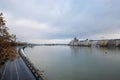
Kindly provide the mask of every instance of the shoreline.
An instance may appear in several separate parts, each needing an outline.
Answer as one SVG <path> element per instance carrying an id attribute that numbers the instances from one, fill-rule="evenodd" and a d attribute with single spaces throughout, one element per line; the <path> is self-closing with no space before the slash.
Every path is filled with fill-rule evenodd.
<path id="1" fill-rule="evenodd" d="M 43 74 L 42 75 L 41 71 L 34 66 L 32 62 L 31 64 L 31 60 L 30 62 L 29 57 L 28 59 L 24 52 L 24 48 L 20 48 L 18 52 L 23 60 L 27 66 L 31 71 L 32 73 L 36 78 L 36 79 L 43 80 L 47 80 Z"/>

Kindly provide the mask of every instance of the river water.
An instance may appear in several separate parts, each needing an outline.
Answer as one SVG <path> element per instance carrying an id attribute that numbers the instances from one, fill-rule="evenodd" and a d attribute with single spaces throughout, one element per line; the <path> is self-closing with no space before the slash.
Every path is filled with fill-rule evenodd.
<path id="1" fill-rule="evenodd" d="M 79 47 L 61 46 L 36 46 L 33 48 L 26 48 L 25 51 L 26 54 L 35 66 L 39 69 L 43 71 L 44 71 L 44 76 L 49 80 L 120 80 L 120 49 L 97 48 L 93 47 L 94 48 L 88 47 Z"/>

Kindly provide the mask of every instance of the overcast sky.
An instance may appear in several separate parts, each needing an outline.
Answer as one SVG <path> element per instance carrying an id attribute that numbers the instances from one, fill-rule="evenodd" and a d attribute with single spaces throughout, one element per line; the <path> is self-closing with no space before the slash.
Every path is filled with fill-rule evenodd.
<path id="1" fill-rule="evenodd" d="M 7 21 L 7 25 L 9 28 L 11 33 L 15 34 L 17 35 L 17 39 L 21 41 L 24 41 L 36 43 L 64 43 L 66 42 L 67 43 L 76 36 L 77 37 L 80 39 L 87 39 L 85 38 L 92 39 L 101 39 L 120 38 L 120 0 L 0 0 L 0 12 L 3 12 L 4 16 Z"/>

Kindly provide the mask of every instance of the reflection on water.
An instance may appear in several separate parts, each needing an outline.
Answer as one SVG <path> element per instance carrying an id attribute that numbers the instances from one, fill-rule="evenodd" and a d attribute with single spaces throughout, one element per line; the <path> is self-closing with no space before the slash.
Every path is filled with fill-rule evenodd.
<path id="1" fill-rule="evenodd" d="M 33 49 L 29 48 L 25 49 L 25 52 L 27 55 L 36 66 L 38 68 L 45 71 L 44 74 L 48 79 L 49 80 L 120 80 L 120 60 L 120 49 L 116 48 L 104 48 L 86 47 L 64 46 L 39 46 L 32 48 Z"/>

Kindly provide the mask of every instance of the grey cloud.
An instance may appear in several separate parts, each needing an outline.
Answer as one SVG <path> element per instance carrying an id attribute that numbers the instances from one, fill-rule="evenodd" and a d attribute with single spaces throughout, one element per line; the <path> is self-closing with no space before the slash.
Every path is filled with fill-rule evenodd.
<path id="1" fill-rule="evenodd" d="M 1 7 L 0 9 L 7 12 L 11 13 L 13 17 L 13 23 L 8 23 L 12 26 L 11 29 L 12 29 L 11 32 L 13 32 L 22 38 L 24 37 L 24 40 L 31 40 L 37 39 L 35 40 L 42 39 L 69 39 L 74 37 L 75 36 L 79 37 L 80 38 L 95 38 L 97 35 L 100 39 L 101 35 L 109 36 L 105 34 L 110 34 L 113 32 L 115 33 L 117 29 L 119 32 L 120 20 L 120 15 L 119 17 L 120 11 L 119 12 L 120 8 L 119 4 L 120 2 L 119 0 L 16 0 L 10 0 L 6 2 L 6 0 L 1 0 L 1 4 L 0 2 Z M 20 25 L 17 22 L 17 21 L 14 23 L 15 20 L 20 20 L 25 19 L 26 21 L 25 20 L 26 25 L 24 25 L 24 23 Z M 42 25 L 40 24 L 44 24 L 46 25 L 45 29 L 43 29 Z M 32 21 L 34 22 L 27 23 L 27 21 Z M 13 27 L 17 26 L 17 28 L 13 28 Z M 21 33 L 19 32 L 23 31 L 25 32 Z"/>

